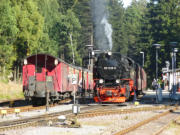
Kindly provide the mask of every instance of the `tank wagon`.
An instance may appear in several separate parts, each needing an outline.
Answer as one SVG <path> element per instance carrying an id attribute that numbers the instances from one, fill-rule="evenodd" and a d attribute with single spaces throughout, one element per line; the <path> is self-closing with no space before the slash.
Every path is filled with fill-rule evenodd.
<path id="1" fill-rule="evenodd" d="M 146 74 L 143 68 L 141 67 L 131 59 L 118 53 L 106 52 L 101 52 L 99 53 L 95 53 L 94 56 L 93 74 L 94 84 L 94 98 L 95 102 L 115 102 L 119 103 L 124 102 L 133 98 L 135 94 L 137 95 L 141 93 L 142 93 L 142 91 L 146 89 Z"/>
<path id="2" fill-rule="evenodd" d="M 70 97 L 74 94 L 74 90 L 76 92 L 80 90 L 85 91 L 89 91 L 93 89 L 93 77 L 92 72 L 86 69 L 69 64 L 60 59 L 55 57 L 48 54 L 36 54 L 28 57 L 24 59 L 23 70 L 23 90 L 25 98 L 33 101 L 33 104 L 36 104 L 40 102 L 45 102 L 45 98 L 48 91 L 49 93 L 49 101 L 53 102 L 61 100 Z M 77 84 L 73 84 L 72 81 L 72 76 L 76 76 Z"/>

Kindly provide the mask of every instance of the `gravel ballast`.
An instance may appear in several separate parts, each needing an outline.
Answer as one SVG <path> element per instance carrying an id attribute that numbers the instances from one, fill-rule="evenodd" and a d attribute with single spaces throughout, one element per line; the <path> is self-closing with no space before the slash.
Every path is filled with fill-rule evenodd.
<path id="1" fill-rule="evenodd" d="M 139 112 L 137 112 L 129 114 L 120 114 L 103 116 L 99 116 L 91 118 L 85 118 L 77 120 L 81 123 L 81 128 L 71 128 L 51 127 L 46 127 L 48 126 L 40 127 L 31 127 L 23 129 L 14 130 L 10 130 L 2 133 L 0 134 L 11 135 L 56 135 L 110 135 L 121 130 L 133 125 L 134 124 L 146 119 L 147 119 L 164 111 L 165 110 L 161 110 L 161 111 Z"/>

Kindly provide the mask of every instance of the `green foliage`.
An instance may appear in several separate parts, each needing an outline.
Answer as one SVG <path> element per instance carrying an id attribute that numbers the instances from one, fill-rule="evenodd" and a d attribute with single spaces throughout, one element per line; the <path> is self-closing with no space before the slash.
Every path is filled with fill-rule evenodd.
<path id="1" fill-rule="evenodd" d="M 74 7 L 74 5 L 75 7 L 78 2 L 78 0 L 58 0 L 58 2 L 60 6 L 60 12 L 64 14 L 65 12 L 66 14 L 67 10 L 72 10 Z"/>
<path id="2" fill-rule="evenodd" d="M 80 30 L 81 26 L 78 19 L 72 11 L 73 10 L 68 10 L 66 14 L 65 15 L 61 14 L 59 21 L 56 22 L 53 26 L 50 32 L 51 38 L 57 42 L 58 44 L 58 53 L 60 57 L 64 59 L 68 62 L 72 63 L 72 47 L 75 54 L 76 54 L 75 56 L 76 60 L 79 57 L 76 52 L 77 45 L 77 41 L 79 37 L 79 33 L 78 31 Z M 71 42 L 70 35 L 72 35 L 72 45 Z M 79 62 L 78 64 L 80 64 Z"/>
<path id="3" fill-rule="evenodd" d="M 77 1 L 73 1 L 51 0 L 40 0 L 37 2 L 39 6 L 39 11 L 44 17 L 44 22 L 45 22 L 43 30 L 44 31 L 42 39 L 40 44 L 41 46 L 41 52 L 46 52 L 56 56 L 58 56 L 64 59 L 68 62 L 72 63 L 72 50 L 75 54 L 75 60 L 77 60 L 77 64 L 81 63 L 79 59 L 80 59 L 76 49 L 77 47 L 77 41 L 79 37 L 79 33 L 81 26 L 78 19 L 72 10 L 72 9 L 75 5 Z M 72 36 L 72 46 L 71 44 L 70 37 L 70 33 Z"/>
<path id="4" fill-rule="evenodd" d="M 142 26 L 143 30 L 141 34 L 143 35 L 144 43 L 143 40 L 140 41 L 147 45 L 145 49 L 146 51 L 146 59 L 147 57 L 146 63 L 146 67 L 147 71 L 149 74 L 149 79 L 151 80 L 156 77 L 155 76 L 155 49 L 152 45 L 154 43 L 160 43 L 161 47 L 159 51 L 159 59 L 158 63 L 159 71 L 159 75 L 160 77 L 162 67 L 165 67 L 165 61 L 169 60 L 170 61 L 171 61 L 170 52 L 172 52 L 172 47 L 170 46 L 170 42 L 175 41 L 180 42 L 178 36 L 179 38 L 179 32 L 180 24 L 179 26 L 180 20 L 180 11 L 179 13 L 180 8 L 179 6 L 180 0 L 174 0 L 170 1 L 164 0 L 160 0 L 156 3 L 152 0 L 147 6 L 148 11 L 144 20 L 144 25 Z"/>
<path id="5" fill-rule="evenodd" d="M 40 13 L 44 18 L 43 34 L 41 39 L 40 42 L 40 47 L 38 52 L 47 53 L 52 54 L 50 55 L 58 56 L 58 43 L 57 41 L 53 39 L 53 33 L 51 33 L 52 30 L 54 25 L 60 20 L 61 13 L 58 11 L 59 9 L 60 8 L 58 3 L 57 0 L 37 0 L 38 9 Z"/>
<path id="6" fill-rule="evenodd" d="M 80 65 L 81 61 L 80 56 L 77 50 L 78 46 L 78 41 L 80 33 L 81 25 L 78 19 L 73 11 L 73 9 L 78 1 L 77 0 L 73 1 L 49 0 L 10 0 L 4 1 L 6 0 L 1 0 L 0 7 L 0 35 L 1 33 L 0 42 L 0 66 L 1 72 L 10 72 L 12 68 L 13 70 L 21 65 L 22 59 L 28 55 L 39 53 L 48 53 L 55 56 L 63 56 L 64 60 L 72 63 L 72 49 L 73 49 L 75 56 L 76 63 Z M 72 44 L 70 38 L 70 33 L 72 36 Z M 3 71 L 1 70 L 6 69 Z"/>
<path id="7" fill-rule="evenodd" d="M 128 50 L 128 47 L 126 41 L 126 34 L 124 22 L 125 14 L 125 9 L 123 8 L 122 1 L 115 0 L 111 1 L 111 0 L 109 2 L 109 6 L 110 16 L 109 20 L 112 25 L 113 31 L 112 40 L 113 38 L 113 50 L 121 53 L 122 54 L 126 55 Z"/>
<path id="8" fill-rule="evenodd" d="M 15 12 L 15 16 L 17 21 L 17 27 L 19 30 L 18 34 L 15 41 L 17 54 L 18 56 L 18 60 L 19 60 L 25 56 L 31 54 L 35 53 L 38 51 L 39 47 L 39 42 L 42 37 L 43 31 L 43 25 L 44 21 L 42 16 L 40 15 L 38 11 L 37 4 L 32 0 L 11 0 L 12 6 L 13 11 Z"/>
<path id="9" fill-rule="evenodd" d="M 1 0 L 0 5 L 0 71 L 6 74 L 20 65 L 21 60 L 26 56 L 35 53 L 48 53 L 55 56 L 59 56 L 69 63 L 72 63 L 74 55 L 76 65 L 81 65 L 82 57 L 88 54 L 85 45 L 93 44 L 93 23 L 91 13 L 91 0 Z M 126 8 L 123 7 L 122 0 L 108 0 L 109 21 L 112 25 L 113 31 L 112 40 L 113 38 L 113 50 L 129 56 L 139 63 L 142 61 L 142 55 L 140 51 L 145 53 L 145 68 L 148 74 L 148 80 L 152 80 L 155 76 L 155 48 L 151 46 L 154 43 L 161 43 L 161 48 L 159 51 L 159 76 L 161 68 L 165 66 L 165 61 L 167 60 L 171 61 L 170 53 L 173 49 L 168 43 L 173 41 L 180 42 L 180 0 L 159 0 L 154 4 L 154 0 L 150 0 L 148 4 L 146 0 L 133 0 L 131 5 Z M 179 52 L 177 55 L 177 62 L 179 66 L 180 64 Z M 180 48 L 178 44 L 177 48 Z"/>
<path id="10" fill-rule="evenodd" d="M 77 47 L 78 53 L 79 53 L 81 58 L 85 56 L 88 52 L 86 48 L 85 49 L 85 45 L 89 45 L 93 44 L 93 23 L 91 13 L 91 1 L 89 0 L 78 0 L 78 3 L 77 1 L 75 5 L 74 3 L 73 11 L 76 15 L 78 18 L 81 25 L 81 29 L 79 31 L 79 35 Z"/>
<path id="11" fill-rule="evenodd" d="M 128 48 L 128 56 L 132 58 L 135 57 L 136 57 L 136 60 L 139 64 L 141 59 L 138 59 L 137 57 L 142 49 L 144 52 L 144 46 L 142 46 L 140 42 L 141 38 L 141 30 L 142 24 L 146 11 L 146 0 L 142 0 L 136 1 L 134 0 L 131 5 L 126 9 L 125 16 L 125 22 L 126 40 L 128 41 L 126 41 Z"/>
<path id="12" fill-rule="evenodd" d="M 180 30 L 180 8 L 179 6 L 180 0 L 158 0 L 156 4 L 153 0 L 148 3 L 144 0 L 138 0 L 140 1 L 133 0 L 131 5 L 125 9 L 122 8 L 121 1 L 115 0 L 110 1 L 110 21 L 113 27 L 113 46 L 114 44 L 113 50 L 116 51 L 123 53 L 121 54 L 126 54 L 140 64 L 142 61 L 142 54 L 139 53 L 142 51 L 145 53 L 145 68 L 148 75 L 148 80 L 153 80 L 155 77 L 155 72 L 156 66 L 155 68 L 156 63 L 155 58 L 156 54 L 155 47 L 152 46 L 153 43 L 160 43 L 161 47 L 159 51 L 158 71 L 160 77 L 162 67 L 165 67 L 165 61 L 171 61 L 170 53 L 172 52 L 172 47 L 170 46 L 170 42 L 175 41 L 180 42 L 179 36 Z M 179 60 L 180 60 L 177 53 L 177 61 L 178 65 L 180 64 Z M 177 48 L 180 49 L 178 45 Z M 148 82 L 151 84 L 151 81 Z"/>
<path id="13" fill-rule="evenodd" d="M 6 0 L 1 0 L 0 5 L 0 40 L 0 62 L 1 72 L 6 72 L 2 69 L 6 69 L 7 73 L 8 71 L 8 70 L 12 68 L 13 63 L 17 56 L 16 57 L 15 48 L 15 42 L 17 34 L 19 31 L 17 27 L 16 21 L 16 17 L 15 19 L 13 11 L 10 6 L 10 1 Z"/>

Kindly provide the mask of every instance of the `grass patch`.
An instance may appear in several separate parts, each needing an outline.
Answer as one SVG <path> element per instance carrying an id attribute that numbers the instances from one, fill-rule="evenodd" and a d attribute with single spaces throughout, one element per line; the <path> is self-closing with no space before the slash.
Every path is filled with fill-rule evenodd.
<path id="1" fill-rule="evenodd" d="M 7 100 L 22 98 L 24 98 L 22 90 L 22 84 L 18 83 L 10 82 L 6 83 L 4 82 L 0 82 L 0 101 Z"/>

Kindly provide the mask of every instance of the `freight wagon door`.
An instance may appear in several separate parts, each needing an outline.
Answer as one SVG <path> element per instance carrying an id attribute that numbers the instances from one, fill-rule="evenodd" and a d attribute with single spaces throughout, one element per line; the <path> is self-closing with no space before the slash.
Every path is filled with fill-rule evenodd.
<path id="1" fill-rule="evenodd" d="M 61 92 L 66 92 L 68 89 L 68 65 L 67 65 L 63 63 L 61 63 L 61 86 L 62 84 L 61 88 Z"/>
<path id="2" fill-rule="evenodd" d="M 44 65 L 38 64 L 36 68 L 36 89 L 37 93 L 41 93 L 41 91 L 45 90 L 46 86 L 45 79 L 46 81 L 46 69 L 42 66 Z"/>
<path id="3" fill-rule="evenodd" d="M 41 66 L 37 67 L 36 78 L 36 80 L 39 84 L 40 86 L 45 88 L 46 85 L 47 89 L 52 90 L 54 90 L 53 81 L 53 73 L 51 73 L 48 69 L 48 65 L 45 66 L 47 67 Z"/>
<path id="4" fill-rule="evenodd" d="M 38 64 L 36 68 L 36 81 L 40 82 L 41 81 L 45 81 L 45 78 L 46 74 L 45 76 L 46 70 L 43 66 L 42 64 Z"/>

